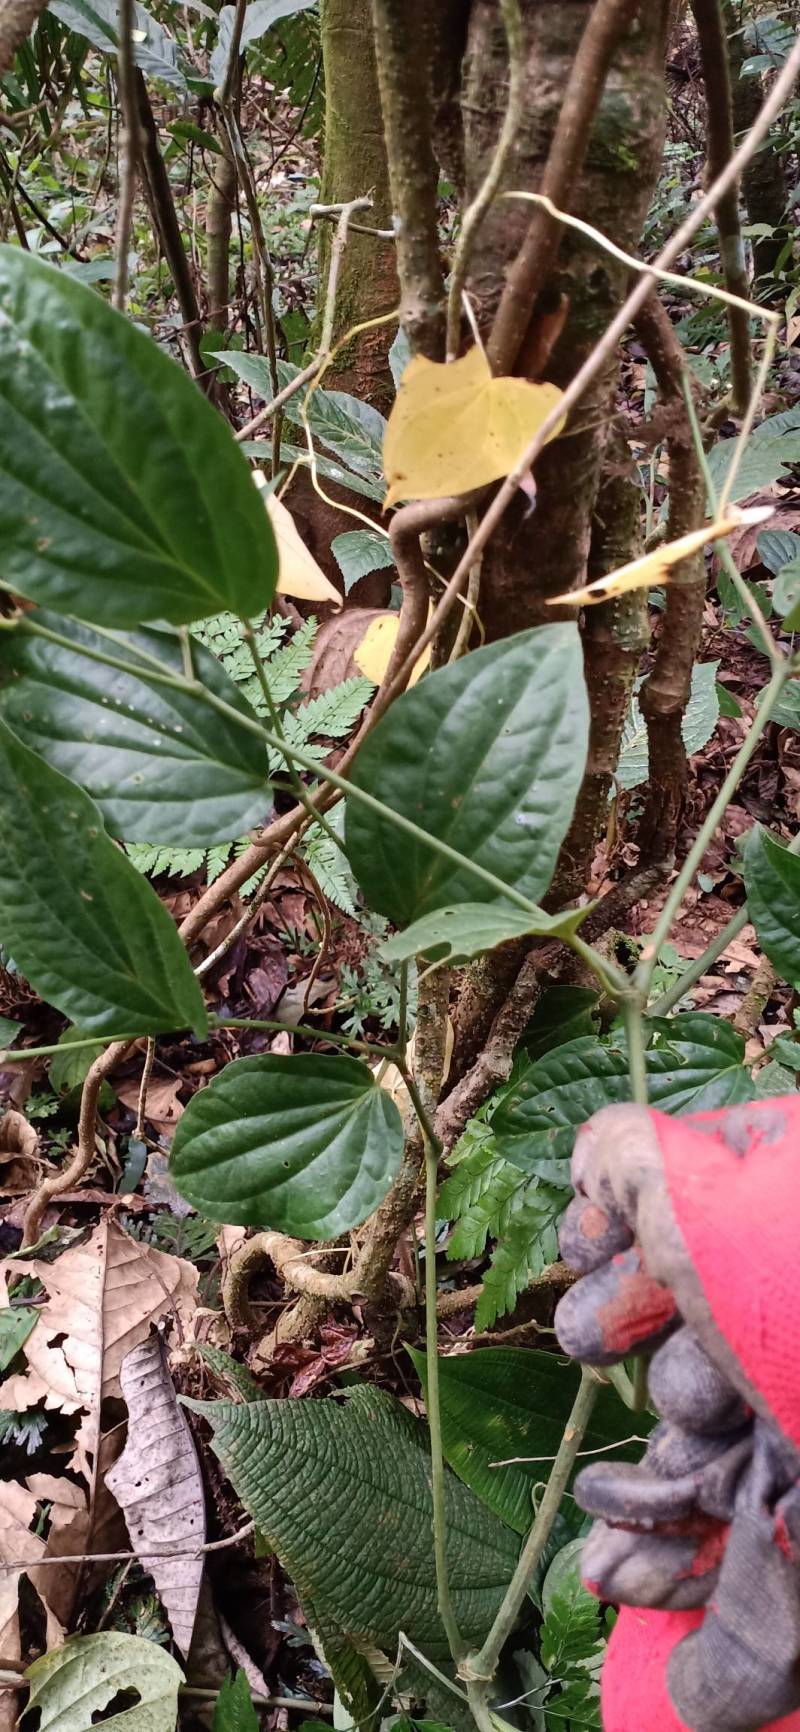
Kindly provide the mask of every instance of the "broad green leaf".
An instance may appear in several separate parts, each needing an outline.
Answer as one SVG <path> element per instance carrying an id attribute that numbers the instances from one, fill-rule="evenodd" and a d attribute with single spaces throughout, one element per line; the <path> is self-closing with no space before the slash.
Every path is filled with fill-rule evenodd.
<path id="1" fill-rule="evenodd" d="M 265 746 L 249 728 L 216 711 L 194 694 L 171 689 L 150 678 L 148 664 L 138 658 L 137 650 L 155 656 L 169 674 L 182 673 L 182 646 L 176 634 L 163 630 L 142 631 L 114 644 L 82 624 L 42 612 L 36 619 L 75 642 L 73 650 L 20 630 L 0 634 L 0 713 L 19 736 L 51 765 L 80 784 L 96 800 L 111 833 L 124 841 L 204 847 L 236 837 L 266 818 L 271 804 Z M 206 688 L 253 724 L 257 718 L 216 657 L 197 642 L 191 644 L 194 673 Z M 128 664 L 130 672 L 102 664 L 81 653 L 83 647 L 113 654 Z"/>
<path id="2" fill-rule="evenodd" d="M 800 535 L 778 529 L 766 529 L 757 536 L 757 548 L 761 561 L 773 575 L 777 575 L 782 568 L 800 555 Z"/>
<path id="3" fill-rule="evenodd" d="M 174 1732 L 178 1708 L 178 1691 L 185 1678 L 175 1659 L 156 1643 L 134 1636 L 108 1631 L 87 1636 L 72 1637 L 63 1646 L 43 1655 L 24 1674 L 30 1687 L 29 1708 L 40 1710 L 39 1732 L 91 1732 L 99 1719 L 108 1732 Z M 133 1704 L 128 1700 L 108 1717 L 103 1712 L 115 1697 L 123 1695 L 137 1698 Z"/>
<path id="4" fill-rule="evenodd" d="M 225 155 L 224 147 L 216 136 L 190 121 L 177 120 L 171 123 L 167 129 L 170 135 L 178 141 L 195 144 L 203 150 L 219 155 Z"/>
<path id="5" fill-rule="evenodd" d="M 0 720 L 0 803 L 4 818 L 0 831 L 0 932 L 5 945 L 35 990 L 90 1035 L 142 1035 L 189 1027 L 203 1035 L 207 1025 L 202 994 L 172 920 L 155 893 L 105 833 L 98 808 L 88 795 L 32 753 Z"/>
<path id="6" fill-rule="evenodd" d="M 346 838 L 349 857 L 369 906 L 401 925 L 457 903 L 497 902 L 500 894 L 468 870 L 472 860 L 535 901 L 547 888 L 582 778 L 587 744 L 588 713 L 578 629 L 571 622 L 537 628 L 479 650 L 428 676 L 398 699 L 366 740 L 353 769 L 352 782 L 466 857 L 462 866 L 401 833 L 390 820 L 347 798 Z"/>
<path id="7" fill-rule="evenodd" d="M 383 1650 L 394 1660 L 401 1630 L 435 1662 L 450 1658 L 437 1608 L 432 1533 L 428 1431 L 384 1391 L 362 1385 L 341 1405 L 332 1401 L 268 1400 L 250 1404 L 186 1403 L 210 1422 L 213 1446 L 233 1487 L 295 1584 L 310 1623 L 323 1637 L 335 1631 Z M 446 1473 L 445 1492 L 448 1569 L 455 1614 L 466 1641 L 473 1646 L 486 1634 L 517 1560 L 518 1540 L 454 1475 Z"/>
<path id="8" fill-rule="evenodd" d="M 379 479 L 367 479 L 328 457 L 320 450 L 315 452 L 315 464 L 318 477 L 332 481 L 342 488 L 380 503 L 383 497 L 383 482 Z M 307 448 L 293 445 L 282 441 L 281 448 L 282 463 L 310 468 L 310 458 Z M 242 441 L 240 448 L 245 456 L 260 463 L 264 462 L 269 450 L 268 441 Z"/>
<path id="9" fill-rule="evenodd" d="M 314 4 L 316 0 L 254 0 L 246 7 L 240 45 L 242 53 L 254 41 L 259 39 L 275 22 L 299 12 Z M 232 31 L 235 7 L 227 4 L 220 9 L 218 40 L 210 60 L 209 73 L 215 85 L 221 81 L 227 65 L 232 37 Z"/>
<path id="10" fill-rule="evenodd" d="M 215 1706 L 211 1732 L 259 1732 L 259 1720 L 254 1707 L 247 1677 L 242 1668 L 238 1668 L 234 1678 L 228 1675 L 223 1678 Z"/>
<path id="11" fill-rule="evenodd" d="M 321 388 L 303 388 L 286 402 L 283 412 L 287 421 L 303 429 L 305 411 L 315 444 L 318 440 L 347 467 L 371 483 L 377 483 L 382 473 L 382 445 L 386 423 L 380 412 L 349 393 Z M 215 358 L 232 369 L 238 376 L 268 402 L 274 395 L 268 363 L 265 358 L 230 350 L 214 351 Z M 284 389 L 300 370 L 288 362 L 278 362 L 279 388 Z"/>
<path id="12" fill-rule="evenodd" d="M 187 89 L 187 68 L 183 62 L 179 46 L 138 0 L 134 0 L 134 32 L 132 45 L 135 64 L 145 73 L 183 91 Z M 52 0 L 49 8 L 67 28 L 83 36 L 97 49 L 106 55 L 116 54 L 118 41 L 118 11 L 114 0 Z"/>
<path id="13" fill-rule="evenodd" d="M 569 1183 L 567 1163 L 577 1128 L 602 1106 L 631 1099 L 627 1047 L 622 1031 L 608 1041 L 586 1035 L 552 1050 L 522 1075 L 517 1091 L 507 1092 L 491 1123 L 496 1151 L 523 1170 L 550 1182 Z M 752 1081 L 744 1065 L 744 1041 L 724 1019 L 693 1012 L 667 1019 L 649 1019 L 646 1025 L 649 1043 L 645 1056 L 650 1104 L 669 1114 L 707 1110 L 752 1099 Z"/>
<path id="14" fill-rule="evenodd" d="M 547 989 L 538 1000 L 531 1019 L 522 1036 L 522 1045 L 529 1060 L 533 1062 L 554 1048 L 582 1035 L 590 1034 L 597 1031 L 597 1011 L 599 996 L 597 988 L 568 985 L 558 985 Z"/>
<path id="15" fill-rule="evenodd" d="M 0 1311 L 0 1373 L 5 1372 L 31 1333 L 39 1318 L 38 1310 L 24 1306 L 11 1306 Z"/>
<path id="16" fill-rule="evenodd" d="M 152 620 L 186 624 L 225 608 L 252 618 L 272 600 L 277 577 L 275 541 L 257 489 L 227 425 L 186 374 L 152 340 L 90 289 L 17 247 L 0 246 L 0 561 L 5 584 L 35 601 L 106 626 L 135 626 Z"/>
<path id="17" fill-rule="evenodd" d="M 775 612 L 783 619 L 783 629 L 788 632 L 796 628 L 792 616 L 800 597 L 800 558 L 796 558 L 783 566 L 774 581 L 772 588 L 772 598 Z"/>
<path id="18" fill-rule="evenodd" d="M 439 1380 L 443 1449 L 448 1465 L 497 1516 L 519 1534 L 526 1534 L 533 1520 L 533 1490 L 547 1478 L 552 1459 L 558 1449 L 578 1389 L 580 1368 L 551 1354 L 532 1349 L 486 1348 L 463 1355 L 444 1355 L 439 1357 Z M 611 1387 L 600 1390 L 583 1448 L 596 1452 L 613 1448 L 613 1459 L 637 1459 L 642 1452 L 639 1444 L 617 1447 L 637 1429 L 649 1430 L 653 1422 L 649 1415 L 636 1415 L 636 1423 Z M 408 1348 L 426 1393 L 427 1377 L 425 1354 Z M 531 1457 L 528 1461 L 509 1461 L 513 1457 Z"/>
<path id="19" fill-rule="evenodd" d="M 332 540 L 331 547 L 342 574 L 346 596 L 360 578 L 377 570 L 394 568 L 395 562 L 390 543 L 387 538 L 367 530 L 356 530 L 339 534 Z"/>
<path id="20" fill-rule="evenodd" d="M 537 916 L 526 914 L 511 904 L 478 902 L 443 908 L 422 918 L 381 945 L 381 955 L 389 962 L 405 961 L 423 952 L 428 962 L 437 963 L 468 959 L 509 940 L 526 935 L 567 936 L 574 932 L 588 912 L 588 908 L 573 909 L 551 916 L 541 909 Z"/>
<path id="21" fill-rule="evenodd" d="M 794 986 L 800 985 L 800 860 L 772 838 L 759 824 L 755 824 L 746 836 L 743 847 L 744 877 L 749 912 L 762 948 L 781 976 Z"/>
<path id="22" fill-rule="evenodd" d="M 230 1062 L 206 1089 L 195 1095 L 179 1122 L 172 1148 L 171 1175 L 180 1193 L 209 1219 L 235 1224 L 268 1226 L 302 1238 L 330 1240 L 360 1224 L 379 1205 L 398 1169 L 404 1145 L 400 1115 L 388 1093 L 377 1086 L 372 1072 L 360 1060 L 347 1056 L 303 1054 L 291 1057 L 265 1055 Z"/>
<path id="23" fill-rule="evenodd" d="M 719 661 L 695 664 L 692 671 L 690 695 L 682 721 L 682 735 L 687 755 L 700 751 L 714 733 L 720 711 L 716 680 Z M 616 777 L 619 786 L 627 790 L 647 782 L 649 770 L 647 726 L 635 693 L 623 731 Z"/>
<path id="24" fill-rule="evenodd" d="M 773 423 L 781 418 L 776 417 L 766 420 L 747 441 L 733 489 L 731 503 L 747 498 L 785 476 L 789 468 L 800 460 L 800 431 L 793 429 L 784 430 L 774 427 Z M 717 493 L 721 492 L 732 463 L 734 450 L 739 447 L 737 438 L 717 441 L 708 455 L 708 468 Z"/>
<path id="25" fill-rule="evenodd" d="M 0 1048 L 6 1049 L 11 1046 L 17 1035 L 24 1026 L 22 1022 L 0 1015 Z"/>

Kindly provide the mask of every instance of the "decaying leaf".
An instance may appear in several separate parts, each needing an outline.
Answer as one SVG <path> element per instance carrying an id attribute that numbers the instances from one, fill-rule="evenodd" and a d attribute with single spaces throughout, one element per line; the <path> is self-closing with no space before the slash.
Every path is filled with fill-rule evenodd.
<path id="1" fill-rule="evenodd" d="M 132 1548 L 141 1556 L 164 1548 L 165 1557 L 147 1556 L 144 1567 L 152 1576 L 168 1616 L 176 1644 L 185 1657 L 189 1653 L 203 1571 L 203 1557 L 186 1555 L 194 1545 L 199 1550 L 205 1539 L 205 1508 L 201 1473 L 189 1426 L 177 1400 L 161 1337 L 154 1331 L 127 1354 L 121 1366 L 120 1380 L 128 1411 L 127 1445 L 116 1464 L 106 1476 L 106 1484 L 124 1511 Z"/>
<path id="2" fill-rule="evenodd" d="M 39 1140 L 37 1132 L 22 1113 L 12 1108 L 0 1115 L 0 1194 L 14 1196 L 23 1194 L 36 1184 L 41 1173 L 41 1163 L 38 1158 Z"/>
<path id="3" fill-rule="evenodd" d="M 29 1707 L 40 1709 L 40 1732 L 87 1732 L 101 1718 L 106 1732 L 174 1732 L 178 1705 L 178 1690 L 184 1679 L 180 1667 L 168 1653 L 152 1641 L 111 1631 L 72 1639 L 60 1649 L 44 1654 L 24 1674 L 30 1686 Z M 107 1718 L 102 1712 L 116 1696 L 128 1697 L 132 1692 L 138 1700 L 132 1707 L 128 1701 Z"/>
<path id="4" fill-rule="evenodd" d="M 333 603 L 337 608 L 342 606 L 342 596 L 326 576 L 302 539 L 289 510 L 275 494 L 265 492 L 267 482 L 263 474 L 257 471 L 253 477 L 264 494 L 266 507 L 277 542 L 279 557 L 278 593 L 289 595 L 302 600 Z"/>
<path id="5" fill-rule="evenodd" d="M 578 606 L 598 604 L 633 590 L 655 587 L 669 580 L 674 569 L 681 561 L 701 551 L 706 544 L 725 538 L 744 525 L 762 523 L 772 516 L 772 508 L 757 506 L 740 510 L 732 505 L 725 517 L 659 547 L 639 559 L 576 590 L 548 599 L 548 605 L 568 604 Z"/>
<path id="6" fill-rule="evenodd" d="M 38 1501 L 46 1501 L 49 1506 L 49 1529 L 44 1552 L 44 1558 L 70 1556 L 80 1559 L 86 1551 L 89 1534 L 89 1515 L 86 1492 L 70 1478 L 38 1473 L 29 1476 L 26 1482 L 28 1489 Z M 66 1629 L 71 1624 L 79 1572 L 78 1566 L 65 1565 L 49 1565 L 46 1571 L 41 1571 L 36 1585 L 50 1610 Z M 93 1543 L 101 1548 L 94 1528 Z"/>
<path id="7" fill-rule="evenodd" d="M 16 1482 L 4 1483 L 0 1506 L 0 1566 L 12 1564 L 23 1566 L 10 1570 L 0 1567 L 0 1651 L 8 1660 L 19 1660 L 21 1652 L 18 1606 L 19 1582 L 24 1574 L 40 1594 L 46 1612 L 46 1634 L 48 1647 L 56 1647 L 63 1639 L 64 1631 L 49 1602 L 49 1570 L 37 1571 L 36 1564 L 47 1554 L 45 1541 L 30 1529 L 37 1512 L 37 1496 Z M 8 1695 L 0 1690 L 0 1732 L 15 1725 L 19 1702 Z"/>
<path id="8" fill-rule="evenodd" d="M 384 469 L 388 485 L 385 507 L 403 498 L 431 499 L 466 493 L 510 474 L 543 421 L 558 404 L 562 394 L 555 385 L 508 377 L 493 378 L 484 352 L 477 346 L 456 361 L 446 364 L 432 362 L 421 356 L 414 357 L 403 372 L 398 394 L 388 421 L 383 447 Z"/>
<path id="9" fill-rule="evenodd" d="M 9 1305 L 7 1281 L 26 1273 L 38 1277 L 47 1293 L 36 1326 L 24 1345 L 28 1371 L 10 1375 L 0 1386 L 0 1406 L 23 1412 L 38 1404 L 67 1413 L 86 1412 L 78 1434 L 75 1466 L 86 1473 L 85 1449 L 94 1450 L 100 1400 L 121 1394 L 120 1369 L 126 1354 L 146 1336 L 152 1322 L 167 1312 L 176 1312 L 186 1326 L 196 1307 L 198 1274 L 191 1264 L 133 1240 L 115 1223 L 106 1219 L 86 1242 L 73 1246 L 52 1263 L 33 1257 L 0 1263 L 0 1306 Z"/>

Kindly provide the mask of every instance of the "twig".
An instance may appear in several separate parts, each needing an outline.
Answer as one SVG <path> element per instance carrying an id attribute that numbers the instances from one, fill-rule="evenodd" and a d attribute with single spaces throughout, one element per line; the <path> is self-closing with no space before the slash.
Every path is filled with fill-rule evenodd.
<path id="1" fill-rule="evenodd" d="M 136 67 L 134 81 L 138 119 L 142 148 L 142 163 L 148 201 L 163 253 L 172 276 L 183 322 L 183 329 L 193 375 L 207 394 L 214 394 L 214 374 L 205 366 L 200 345 L 202 326 L 194 282 L 185 250 L 169 178 L 160 149 L 155 121 L 142 72 Z"/>
<path id="2" fill-rule="evenodd" d="M 439 1384 L 436 1270 L 436 1213 L 438 1178 L 438 1142 L 434 1143 L 423 1129 L 425 1148 L 425 1327 L 427 1368 L 426 1405 L 431 1447 L 431 1483 L 434 1548 L 438 1608 L 453 1660 L 458 1663 L 466 1650 L 451 1598 L 447 1565 L 447 1546 L 444 1471 Z"/>
<path id="3" fill-rule="evenodd" d="M 162 1548 L 98 1553 L 59 1555 L 47 1555 L 36 1560 L 35 1569 L 65 1565 L 82 1565 L 99 1563 L 144 1561 L 165 1557 L 178 1558 L 183 1557 L 194 1558 L 228 1549 L 249 1537 L 255 1530 L 255 1523 L 251 1520 L 235 1533 L 223 1539 L 188 1548 L 175 1548 L 166 1543 Z M 29 1560 L 0 1562 L 0 1579 L 5 1575 L 33 1567 Z"/>
<path id="4" fill-rule="evenodd" d="M 148 1090 L 152 1074 L 155 1057 L 156 1046 L 155 1037 L 148 1037 L 147 1041 L 145 1057 L 138 1099 L 136 1124 L 133 1133 L 133 1139 L 141 1141 L 144 1136 Z"/>
<path id="5" fill-rule="evenodd" d="M 336 231 L 332 245 L 324 311 L 318 350 L 312 360 L 284 388 L 234 435 L 239 442 L 247 439 L 277 413 L 289 399 L 306 384 L 312 381 L 328 359 L 332 344 L 339 276 L 342 258 L 347 241 L 349 222 L 355 211 L 372 209 L 372 200 L 367 196 L 361 196 L 340 205 Z M 330 207 L 323 207 L 326 215 L 330 213 Z M 312 205 L 311 212 L 312 218 L 316 209 Z"/>
<path id="6" fill-rule="evenodd" d="M 118 48 L 117 57 L 119 98 L 122 124 L 120 131 L 120 142 L 122 162 L 116 231 L 116 273 L 113 294 L 113 305 L 118 311 L 125 312 L 128 284 L 128 262 L 140 142 L 132 32 L 135 24 L 135 0 L 118 0 Z"/>
<path id="7" fill-rule="evenodd" d="M 575 59 L 560 109 L 541 183 L 541 192 L 558 206 L 567 202 L 584 161 L 593 121 L 617 45 L 639 9 L 640 0 L 600 0 L 592 7 Z M 553 265 L 560 242 L 560 228 L 545 211 L 534 213 L 518 253 L 510 267 L 487 346 L 491 367 L 498 374 L 511 373 L 525 339 L 535 301 Z"/>
<path id="8" fill-rule="evenodd" d="M 706 146 L 709 177 L 715 177 L 734 153 L 731 83 L 727 40 L 720 0 L 691 0 L 699 40 L 707 114 Z M 744 246 L 739 215 L 738 188 L 734 183 L 719 201 L 715 211 L 723 273 L 727 288 L 738 296 L 746 296 L 748 288 Z M 740 308 L 729 305 L 728 312 L 733 406 L 738 413 L 744 412 L 752 391 L 751 343 L 748 315 Z"/>
<path id="9" fill-rule="evenodd" d="M 509 73 L 508 101 L 495 151 L 486 175 L 471 204 L 464 213 L 452 263 L 448 298 L 446 351 L 448 361 L 457 357 L 460 344 L 462 293 L 465 286 L 470 255 L 475 236 L 498 192 L 523 117 L 525 89 L 525 44 L 522 17 L 518 0 L 499 0 L 508 47 Z"/>
<path id="10" fill-rule="evenodd" d="M 221 108 L 225 108 L 230 101 L 237 78 L 241 39 L 247 6 L 247 0 L 236 0 L 231 31 L 230 47 L 221 83 L 214 91 L 214 98 Z"/>

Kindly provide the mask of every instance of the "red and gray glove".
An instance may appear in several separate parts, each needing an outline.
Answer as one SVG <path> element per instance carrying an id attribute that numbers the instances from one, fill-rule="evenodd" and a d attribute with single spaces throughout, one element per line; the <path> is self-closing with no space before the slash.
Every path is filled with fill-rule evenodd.
<path id="1" fill-rule="evenodd" d="M 571 1166 L 576 1195 L 562 1224 L 561 1255 L 582 1277 L 557 1306 L 556 1328 L 563 1350 L 586 1364 L 604 1366 L 636 1353 L 651 1352 L 650 1393 L 662 1418 L 639 1465 L 603 1463 L 582 1470 L 574 1488 L 579 1505 L 598 1519 L 582 1553 L 585 1584 L 605 1600 L 622 1605 L 603 1673 L 602 1701 L 604 1732 L 800 1732 L 800 1099 L 787 1097 L 676 1120 L 634 1105 L 603 1108 L 578 1134 Z"/>

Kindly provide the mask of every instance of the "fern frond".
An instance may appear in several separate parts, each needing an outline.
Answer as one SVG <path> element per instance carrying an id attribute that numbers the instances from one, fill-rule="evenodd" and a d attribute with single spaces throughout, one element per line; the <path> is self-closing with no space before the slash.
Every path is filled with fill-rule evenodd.
<path id="1" fill-rule="evenodd" d="M 375 689 L 374 682 L 365 676 L 354 676 L 323 692 L 298 708 L 294 714 L 294 722 L 302 728 L 306 740 L 316 736 L 327 738 L 340 738 L 350 733 Z"/>
<path id="2" fill-rule="evenodd" d="M 164 875 L 177 878 L 188 877 L 202 866 L 206 850 L 166 846 L 159 846 L 143 843 L 126 843 L 125 851 L 132 863 L 143 875 L 152 876 Z"/>
<path id="3" fill-rule="evenodd" d="M 301 852 L 326 899 L 348 915 L 355 916 L 356 910 L 354 898 L 355 884 L 346 858 L 319 825 L 314 825 L 309 830 L 301 848 Z"/>

